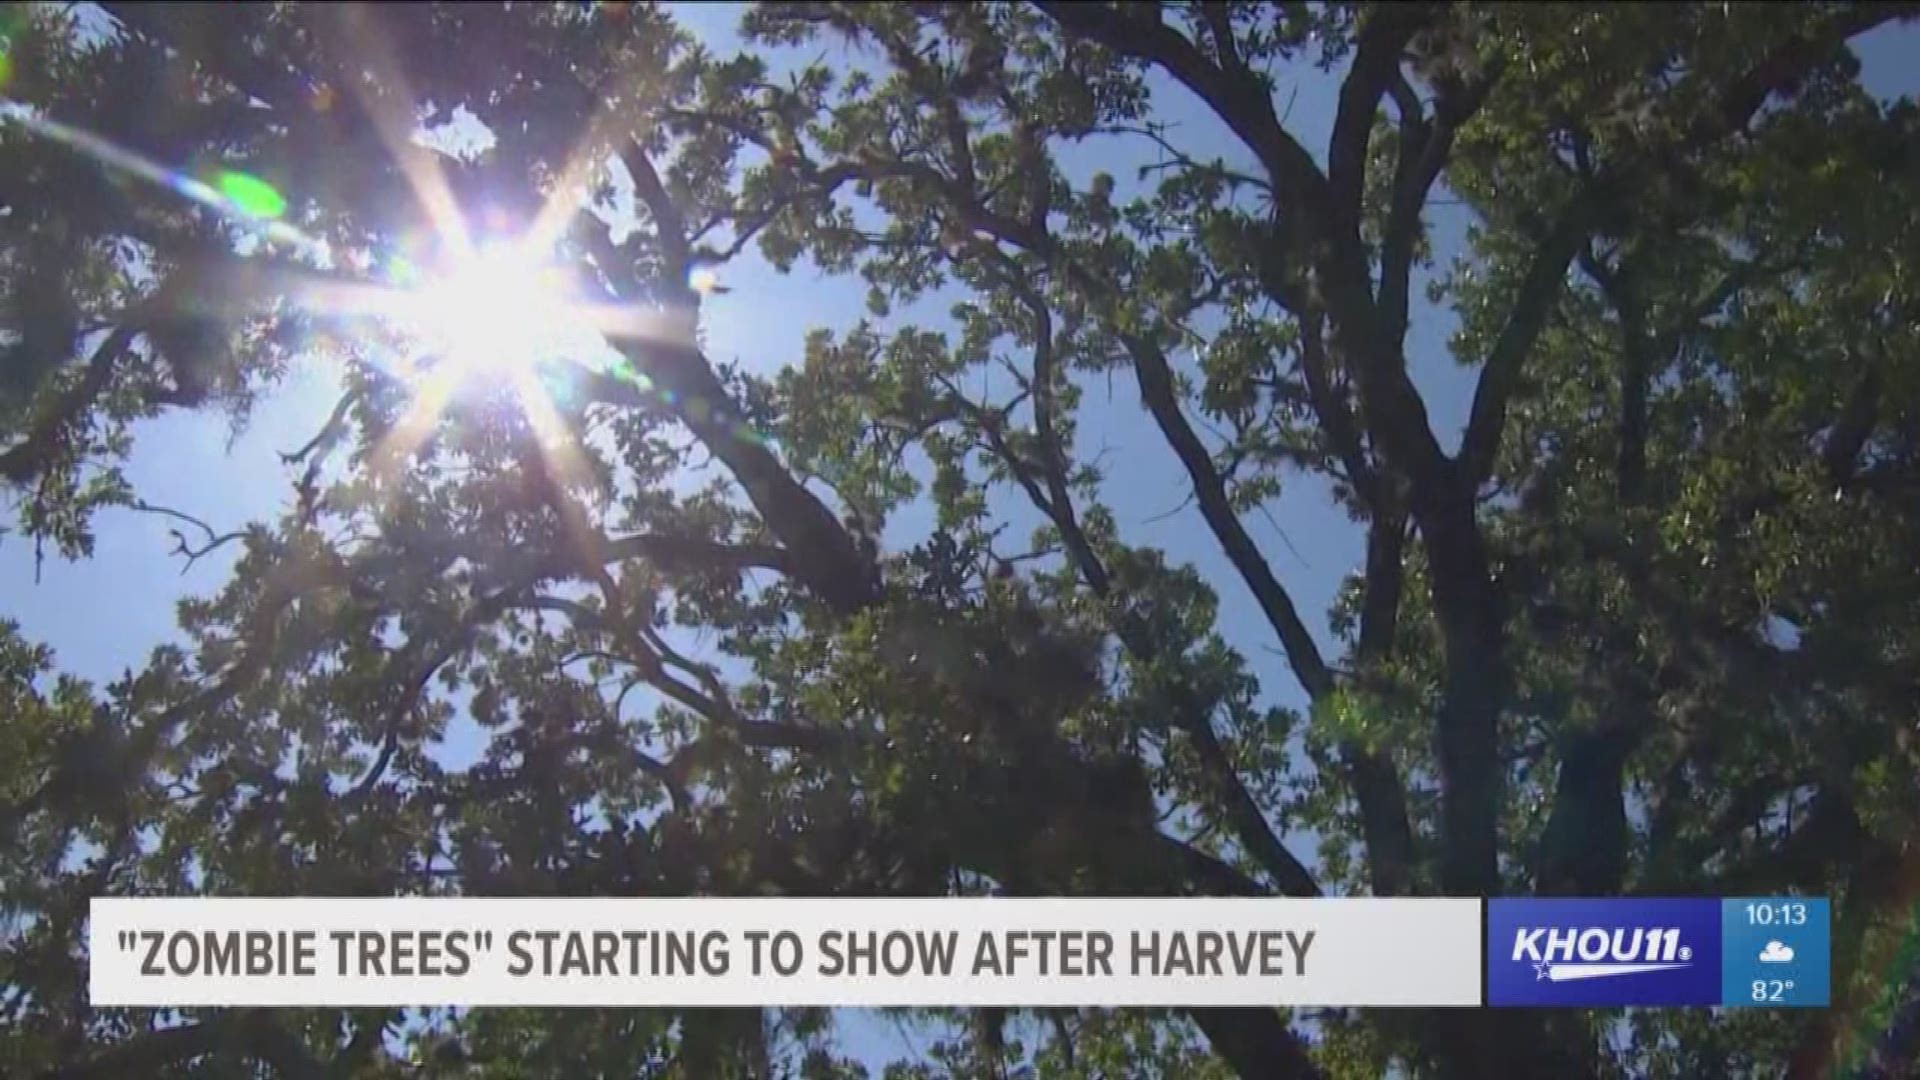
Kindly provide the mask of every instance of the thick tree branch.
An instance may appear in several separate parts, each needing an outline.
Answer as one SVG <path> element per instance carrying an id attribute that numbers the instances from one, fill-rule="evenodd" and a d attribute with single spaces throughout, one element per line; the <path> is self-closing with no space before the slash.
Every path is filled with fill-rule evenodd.
<path id="1" fill-rule="evenodd" d="M 1218 62 L 1223 69 L 1236 75 L 1247 74 L 1247 67 L 1237 47 L 1233 25 L 1231 4 L 1223 2 L 1204 2 L 1197 5 L 1211 37 Z"/>
<path id="2" fill-rule="evenodd" d="M 1320 1077 L 1322 1073 L 1302 1042 L 1276 1012 L 1270 1009 L 1187 1009 L 1206 1036 L 1213 1049 L 1231 1064 L 1240 1077 L 1267 1080 Z"/>
<path id="3" fill-rule="evenodd" d="M 1415 857 L 1413 835 L 1402 781 L 1390 755 L 1350 741 L 1339 747 L 1360 809 L 1374 894 L 1388 896 L 1403 894 L 1411 890 Z M 1406 527 L 1404 515 L 1390 506 L 1382 508 L 1369 527 L 1358 646 L 1363 686 L 1372 668 L 1392 655 L 1403 588 Z"/>
<path id="4" fill-rule="evenodd" d="M 635 196 L 651 216 L 659 245 L 665 261 L 664 279 L 660 286 L 677 302 L 692 302 L 696 297 L 688 296 L 687 277 L 691 260 L 691 249 L 685 220 L 646 153 L 638 145 L 626 144 L 620 147 L 618 157 L 633 180 Z"/>
<path id="5" fill-rule="evenodd" d="M 1157 17 L 1142 17 L 1107 5 L 1041 0 L 1036 5 L 1069 31 L 1123 56 L 1159 65 L 1206 102 L 1259 158 L 1278 188 L 1316 214 L 1331 210 L 1326 181 L 1311 156 L 1284 128 L 1273 110 L 1270 92 L 1251 71 L 1227 71 L 1209 60 L 1190 40 Z"/>
<path id="6" fill-rule="evenodd" d="M 791 476 L 761 441 L 752 436 L 741 413 L 698 350 L 669 344 L 650 346 L 631 342 L 624 347 L 657 382 L 674 393 L 677 416 L 730 470 L 770 529 L 782 539 L 786 566 L 819 598 L 842 614 L 851 614 L 878 599 L 877 569 L 828 508 Z M 653 404 L 648 394 L 627 381 L 582 369 L 581 374 L 594 399 L 635 409 Z"/>
<path id="7" fill-rule="evenodd" d="M 1717 107 L 1702 113 L 1690 127 L 1686 136 L 1671 147 L 1671 152 L 1712 144 L 1744 127 L 1774 93 L 1791 93 L 1812 69 L 1827 60 L 1849 39 L 1888 22 L 1908 20 L 1920 16 L 1920 3 L 1906 0 L 1902 2 L 1870 2 L 1853 4 L 1836 12 L 1822 27 L 1790 38 L 1718 95 Z"/>
<path id="8" fill-rule="evenodd" d="M 1133 334 L 1123 339 L 1134 364 L 1141 398 L 1187 472 L 1205 520 L 1252 592 L 1281 641 L 1292 669 L 1309 696 L 1318 700 L 1333 690 L 1334 679 L 1295 606 L 1234 511 L 1210 454 L 1182 413 L 1167 360 L 1156 344 Z"/>
<path id="9" fill-rule="evenodd" d="M 68 431 L 93 406 L 112 378 L 116 367 L 145 327 L 144 315 L 130 311 L 94 350 L 80 379 L 37 417 L 22 441 L 0 454 L 0 478 L 16 484 L 29 484 L 58 458 Z"/>
<path id="10" fill-rule="evenodd" d="M 638 534 L 609 539 L 605 545 L 605 553 L 610 560 L 642 559 L 664 569 L 680 572 L 707 572 L 718 570 L 734 573 L 755 569 L 772 570 L 786 576 L 795 576 L 796 568 L 791 552 L 778 546 L 752 543 L 730 544 L 693 538 L 651 534 Z"/>
<path id="11" fill-rule="evenodd" d="M 727 467 L 774 534 L 781 538 L 791 560 L 788 565 L 813 594 L 842 614 L 851 614 L 878 598 L 877 566 L 826 507 L 797 481 L 753 432 L 705 357 L 694 343 L 693 295 L 684 278 L 691 252 L 685 217 L 644 155 L 629 147 L 622 158 L 635 181 L 637 194 L 655 221 L 658 242 L 670 261 L 679 260 L 677 280 L 663 283 L 671 301 L 685 302 L 673 316 L 686 324 L 684 338 L 655 341 L 622 341 L 617 347 L 668 393 L 660 395 L 681 422 Z M 647 391 L 607 373 L 577 371 L 593 398 L 633 409 L 655 403 Z M 618 294 L 621 286 L 634 284 L 629 279 L 610 282 Z M 635 303 L 641 298 L 627 294 L 618 298 Z"/>
<path id="12" fill-rule="evenodd" d="M 1609 269 L 1589 253 L 1581 255 L 1583 268 L 1598 282 L 1619 318 L 1623 365 L 1620 382 L 1621 412 L 1618 427 L 1615 478 L 1616 497 L 1623 508 L 1639 505 L 1645 496 L 1648 395 L 1655 362 L 1654 342 L 1649 339 L 1645 305 L 1640 298 L 1637 260 L 1632 254 L 1622 258 L 1618 269 Z"/>
<path id="13" fill-rule="evenodd" d="M 1378 514 L 1383 503 L 1380 479 L 1362 444 L 1357 421 L 1345 390 L 1334 385 L 1324 337 L 1324 320 L 1317 311 L 1303 302 L 1299 312 L 1299 356 L 1301 371 L 1315 415 L 1346 470 L 1347 476 L 1363 503 Z"/>
<path id="14" fill-rule="evenodd" d="M 1409 123 L 1403 111 L 1400 156 L 1381 245 L 1379 307 L 1387 324 L 1404 334 L 1409 318 L 1409 301 L 1414 254 L 1422 231 L 1422 215 L 1433 186 L 1446 165 L 1459 129 L 1477 113 L 1500 75 L 1497 67 L 1469 85 L 1439 95 L 1431 123 Z M 1403 110 L 1418 107 L 1417 100 L 1402 105 Z"/>
<path id="15" fill-rule="evenodd" d="M 1408 42 L 1431 17 L 1422 4 L 1398 3 L 1369 8 L 1347 77 L 1343 80 L 1328 155 L 1328 180 L 1336 217 L 1329 223 L 1341 239 L 1358 243 L 1369 146 L 1381 99 L 1399 75 L 1399 67 Z"/>
<path id="16" fill-rule="evenodd" d="M 1470 490 L 1476 489 L 1490 474 L 1506 423 L 1507 408 L 1520 382 L 1520 372 L 1563 290 L 1567 270 L 1587 240 L 1591 203 L 1577 195 L 1539 246 L 1516 291 L 1508 317 L 1487 356 L 1471 404 L 1469 418 L 1459 453 L 1461 482 Z"/>

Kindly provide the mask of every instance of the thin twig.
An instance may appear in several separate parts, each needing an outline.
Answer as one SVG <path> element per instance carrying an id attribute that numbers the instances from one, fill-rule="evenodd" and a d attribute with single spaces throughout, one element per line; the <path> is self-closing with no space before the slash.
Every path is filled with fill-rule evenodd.
<path id="1" fill-rule="evenodd" d="M 184 556 L 187 561 L 182 570 L 183 576 L 201 558 L 224 545 L 244 538 L 247 534 L 245 529 L 220 534 L 204 521 L 194 516 L 178 510 L 139 500 L 129 505 L 132 510 L 159 515 L 189 524 L 202 531 L 206 537 L 205 542 L 197 547 L 190 543 L 185 534 L 177 529 L 170 529 L 169 533 L 175 541 L 176 545 L 172 553 Z"/>

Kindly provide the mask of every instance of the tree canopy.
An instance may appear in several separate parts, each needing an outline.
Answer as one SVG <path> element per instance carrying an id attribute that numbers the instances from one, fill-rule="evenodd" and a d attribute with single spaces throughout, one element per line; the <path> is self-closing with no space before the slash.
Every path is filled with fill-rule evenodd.
<path id="1" fill-rule="evenodd" d="M 5 541 L 84 559 L 101 516 L 133 509 L 180 519 L 180 557 L 233 556 L 229 583 L 178 608 L 184 639 L 106 686 L 75 679 L 15 624 L 0 632 L 0 1070 L 12 1076 L 857 1076 L 823 1011 L 89 1010 L 84 988 L 89 895 L 1764 895 L 1833 896 L 1835 1009 L 1789 1015 L 1222 1010 L 941 1014 L 941 1042 L 889 1077 L 1695 1075 L 1894 1075 L 1920 1055 L 1920 279 L 1920 111 L 1867 94 L 1849 40 L 1915 13 L 1913 5 L 1233 4 L 761 4 L 745 13 L 745 53 L 701 42 L 655 5 L 35 5 L 9 10 L 0 78 L 0 477 L 17 512 Z M 301 364 L 324 364 L 341 396 L 287 460 L 288 512 L 224 536 L 144 497 L 123 471 L 145 420 L 175 409 L 246 412 Z M 391 296 L 493 228 L 561 271 L 596 345 L 480 372 L 391 317 Z M 801 355 L 716 360 L 700 315 L 734 259 L 861 281 L 871 317 L 812 329 Z M 1104 457 L 1081 426 L 1118 379 L 1231 575 L 1131 539 L 1111 500 L 1135 464 Z M 1329 612 L 1304 611 L 1255 519 L 1296 484 L 1316 485 L 1353 522 L 1359 556 Z M 1313 78 L 1334 87 L 1323 140 L 1289 113 L 1287 88 Z M 1455 430 L 1416 378 L 1444 366 L 1472 386 Z M 1219 597 L 1244 589 L 1265 623 L 1245 641 L 1222 632 Z M 1127 144 L 1151 164 L 1127 176 L 1083 169 L 1087 146 Z M 1446 313 L 1458 326 L 1436 356 L 1409 331 Z M 1177 104 L 1220 132 L 1205 146 L 1165 117 Z M 460 730 L 479 745 L 470 764 L 437 753 Z"/>

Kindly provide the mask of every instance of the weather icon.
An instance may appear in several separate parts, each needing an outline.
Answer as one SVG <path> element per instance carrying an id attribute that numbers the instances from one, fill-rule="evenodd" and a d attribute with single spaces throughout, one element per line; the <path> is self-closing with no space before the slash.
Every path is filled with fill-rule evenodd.
<path id="1" fill-rule="evenodd" d="M 1793 949 L 1781 942 L 1777 941 L 1769 941 L 1758 957 L 1759 962 L 1776 964 L 1793 962 L 1795 954 Z"/>

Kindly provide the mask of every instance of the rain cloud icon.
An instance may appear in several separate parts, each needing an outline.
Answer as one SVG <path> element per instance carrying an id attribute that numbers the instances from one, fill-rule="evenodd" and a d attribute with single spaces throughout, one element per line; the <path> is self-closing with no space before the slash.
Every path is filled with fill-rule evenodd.
<path id="1" fill-rule="evenodd" d="M 1795 954 L 1793 949 L 1781 942 L 1777 941 L 1769 941 L 1758 957 L 1759 961 L 1765 963 L 1790 963 L 1794 958 Z"/>

